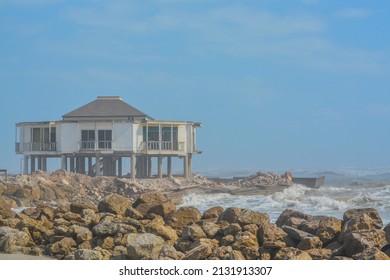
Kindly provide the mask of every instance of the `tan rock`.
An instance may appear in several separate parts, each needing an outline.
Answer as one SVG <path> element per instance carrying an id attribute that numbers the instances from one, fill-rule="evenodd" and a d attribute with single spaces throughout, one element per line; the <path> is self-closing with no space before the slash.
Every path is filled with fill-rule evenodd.
<path id="1" fill-rule="evenodd" d="M 162 203 L 150 207 L 147 213 L 153 213 L 158 215 L 164 218 L 173 213 L 176 211 L 176 206 L 173 202 L 169 201 Z"/>
<path id="2" fill-rule="evenodd" d="M 202 238 L 206 238 L 206 235 L 200 226 L 196 225 L 192 225 L 190 226 L 186 226 L 182 231 L 182 237 L 183 239 L 187 239 L 193 241 L 195 241 Z"/>
<path id="3" fill-rule="evenodd" d="M 286 247 L 287 248 L 282 248 L 277 251 L 273 259 L 276 260 L 309 260 L 313 259 L 311 257 L 307 252 L 300 250 L 296 248 Z"/>
<path id="4" fill-rule="evenodd" d="M 385 233 L 383 230 L 374 229 L 372 230 L 361 230 L 350 232 L 344 236 L 344 248 L 346 256 L 351 257 L 359 253 L 362 253 L 366 249 L 374 248 L 374 247 L 378 248 L 382 248 L 383 246 L 387 244 Z"/>
<path id="5" fill-rule="evenodd" d="M 315 236 L 311 237 L 306 237 L 301 240 L 298 245 L 297 248 L 301 250 L 320 249 L 322 248 L 323 244 L 319 237 Z"/>
<path id="6" fill-rule="evenodd" d="M 265 223 L 269 223 L 270 220 L 268 214 L 264 213 L 257 212 L 246 209 L 240 208 L 230 207 L 225 210 L 220 216 L 220 220 L 226 221 L 230 223 L 237 223 L 241 225 L 239 226 L 244 226 L 250 224 L 254 224 L 259 225 Z"/>
<path id="7" fill-rule="evenodd" d="M 202 216 L 199 210 L 194 207 L 181 207 L 180 209 L 168 217 L 167 224 L 168 225 L 175 229 L 182 229 L 186 226 L 191 223 L 196 223 L 194 222 L 200 221 Z"/>
<path id="8" fill-rule="evenodd" d="M 148 233 L 154 234 L 154 235 L 162 237 L 167 243 L 167 244 L 172 245 L 175 243 L 178 238 L 178 236 L 175 230 L 168 226 L 166 226 L 156 223 L 150 223 L 145 226 L 145 231 Z"/>
<path id="9" fill-rule="evenodd" d="M 132 204 L 132 200 L 126 197 L 121 196 L 116 194 L 111 194 L 103 198 L 103 200 L 99 203 L 98 207 L 98 211 L 101 212 L 107 212 L 124 216 L 125 214 L 126 209 L 128 209 Z"/>
<path id="10" fill-rule="evenodd" d="M 209 209 L 204 212 L 202 218 L 204 219 L 208 219 L 219 218 L 222 213 L 224 212 L 224 208 L 219 206 L 217 206 Z"/>
<path id="11" fill-rule="evenodd" d="M 369 248 L 365 249 L 362 253 L 357 256 L 356 258 L 360 260 L 390 260 L 390 258 L 388 255 L 381 251 L 377 248 L 373 247 L 375 248 Z"/>
<path id="12" fill-rule="evenodd" d="M 152 234 L 146 233 L 138 234 L 140 233 L 132 233 L 127 236 L 127 254 L 130 260 L 151 259 L 157 259 L 161 250 L 164 245 L 164 239 L 158 236 Z"/>
<path id="13" fill-rule="evenodd" d="M 318 228 L 316 234 L 324 244 L 326 244 L 330 242 L 337 237 L 337 236 L 341 231 L 342 227 L 342 223 L 339 219 L 332 217 L 325 217 L 327 218 L 322 218 L 320 222 L 319 223 Z"/>

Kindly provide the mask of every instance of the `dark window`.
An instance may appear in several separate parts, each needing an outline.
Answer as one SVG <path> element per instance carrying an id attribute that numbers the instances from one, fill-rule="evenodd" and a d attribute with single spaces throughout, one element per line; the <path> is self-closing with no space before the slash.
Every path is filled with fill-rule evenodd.
<path id="1" fill-rule="evenodd" d="M 112 130 L 99 130 L 98 133 L 98 145 L 99 149 L 111 149 L 112 147 Z"/>
<path id="2" fill-rule="evenodd" d="M 82 145 L 82 149 L 95 149 L 95 130 L 82 130 L 81 137 Z"/>

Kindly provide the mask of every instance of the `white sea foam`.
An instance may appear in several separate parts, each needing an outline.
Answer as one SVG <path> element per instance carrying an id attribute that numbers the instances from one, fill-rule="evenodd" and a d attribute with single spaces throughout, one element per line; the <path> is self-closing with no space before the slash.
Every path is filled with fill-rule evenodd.
<path id="1" fill-rule="evenodd" d="M 338 218 L 342 218 L 343 214 L 347 209 L 354 208 L 373 207 L 378 210 L 385 224 L 390 222 L 390 186 L 381 187 L 364 185 L 352 188 L 348 187 L 329 187 L 325 186 L 318 189 L 313 189 L 305 187 L 301 185 L 294 185 L 284 190 L 267 196 L 257 195 L 248 196 L 225 194 L 190 194 L 184 197 L 181 206 L 195 206 L 202 212 L 214 206 L 247 208 L 256 211 L 264 212 L 269 214 L 272 221 L 276 221 L 281 212 L 287 208 L 293 209 L 314 215 L 323 215 L 334 216 Z"/>

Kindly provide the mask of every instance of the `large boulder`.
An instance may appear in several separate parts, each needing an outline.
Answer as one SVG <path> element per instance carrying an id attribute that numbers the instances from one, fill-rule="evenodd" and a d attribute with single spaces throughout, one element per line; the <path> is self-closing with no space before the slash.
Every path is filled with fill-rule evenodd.
<path id="1" fill-rule="evenodd" d="M 332 217 L 325 217 L 320 220 L 316 234 L 324 244 L 330 243 L 333 239 L 337 237 L 337 235 L 341 232 L 342 226 L 342 221 L 336 218 Z"/>
<path id="2" fill-rule="evenodd" d="M 25 247 L 29 244 L 30 236 L 26 232 L 20 231 L 16 229 L 11 229 L 13 228 L 2 226 L 4 227 L 0 227 L 0 251 L 3 252 L 7 253 L 11 253 L 15 251 L 15 248 Z"/>
<path id="3" fill-rule="evenodd" d="M 95 212 L 97 211 L 97 207 L 95 205 L 86 203 L 79 203 L 74 202 L 70 203 L 70 211 L 77 214 L 82 214 L 83 212 L 83 210 L 88 209 L 93 210 L 91 211 Z"/>
<path id="4" fill-rule="evenodd" d="M 380 249 L 387 244 L 385 233 L 384 230 L 374 229 L 372 230 L 360 230 L 347 233 L 344 237 L 344 243 L 343 245 L 346 256 L 351 257 L 359 253 L 361 253 L 366 249 L 373 248 L 375 247 Z"/>
<path id="5" fill-rule="evenodd" d="M 173 202 L 169 201 L 159 204 L 153 206 L 148 209 L 147 213 L 150 213 L 158 215 L 164 218 L 173 213 L 176 211 L 176 206 Z"/>
<path id="6" fill-rule="evenodd" d="M 5 199 L 1 196 L 0 197 L 0 218 L 2 217 L 6 219 L 15 217 L 16 213 L 13 211 L 11 209 Z"/>
<path id="7" fill-rule="evenodd" d="M 113 236 L 117 233 L 119 229 L 119 225 L 117 223 L 109 222 L 102 222 L 92 228 L 92 231 L 95 236 L 100 237 Z"/>
<path id="8" fill-rule="evenodd" d="M 362 224 L 359 228 L 355 228 L 359 230 L 361 229 L 382 229 L 383 225 L 383 222 L 377 210 L 373 208 L 363 208 L 361 209 L 351 209 L 346 211 L 343 216 L 343 219 L 345 223 L 353 218 L 362 217 L 363 219 L 359 222 L 364 224 L 363 226 Z M 362 228 L 362 226 L 366 227 Z"/>
<path id="9" fill-rule="evenodd" d="M 241 225 L 239 226 L 244 226 L 250 224 L 255 224 L 259 226 L 260 225 L 264 223 L 269 223 L 270 221 L 268 214 L 264 213 L 257 212 L 250 210 L 241 208 L 231 207 L 225 210 L 220 216 L 219 220 L 222 221 L 226 221 L 230 223 L 237 223 Z"/>
<path id="10" fill-rule="evenodd" d="M 103 198 L 103 200 L 99 203 L 98 208 L 99 212 L 107 212 L 124 216 L 125 214 L 126 209 L 132 205 L 132 200 L 126 197 L 121 196 L 117 194 L 111 194 Z"/>
<path id="11" fill-rule="evenodd" d="M 148 224 L 144 227 L 146 232 L 158 236 L 162 237 L 168 244 L 173 245 L 178 238 L 178 236 L 176 232 L 173 228 L 156 223 L 153 222 Z"/>
<path id="12" fill-rule="evenodd" d="M 75 260 L 103 260 L 103 256 L 101 252 L 97 250 L 83 249 L 79 249 L 75 251 Z"/>
<path id="13" fill-rule="evenodd" d="M 161 250 L 158 257 L 159 260 L 178 260 L 185 255 L 182 253 L 177 251 L 173 246 L 169 245 L 164 245 Z"/>
<path id="14" fill-rule="evenodd" d="M 362 260 L 390 260 L 390 258 L 388 255 L 377 248 L 367 248 L 369 249 L 365 249 L 357 258 L 357 259 Z"/>
<path id="15" fill-rule="evenodd" d="M 175 229 L 182 229 L 189 224 L 197 222 L 201 220 L 202 216 L 200 211 L 194 207 L 181 207 L 179 210 L 169 216 L 167 220 L 167 225 L 168 225 Z"/>
<path id="16" fill-rule="evenodd" d="M 165 243 L 164 239 L 160 237 L 153 234 L 145 233 L 139 234 L 141 233 L 132 233 L 127 235 L 127 241 L 126 245 L 128 258 L 132 260 L 151 259 L 158 259 L 159 254 L 161 250 Z"/>
<path id="17" fill-rule="evenodd" d="M 193 241 L 203 238 L 206 238 L 206 235 L 202 228 L 200 226 L 193 224 L 195 225 L 186 226 L 182 231 L 182 238 L 185 239 Z"/>
<path id="18" fill-rule="evenodd" d="M 287 233 L 289 237 L 297 241 L 300 241 L 305 238 L 310 238 L 314 236 L 314 235 L 311 234 L 297 229 L 292 227 L 286 226 L 282 226 L 282 229 Z"/>
<path id="19" fill-rule="evenodd" d="M 224 208 L 219 206 L 215 206 L 207 210 L 203 213 L 203 219 L 218 219 L 223 212 L 224 212 Z"/>
<path id="20" fill-rule="evenodd" d="M 305 222 L 303 221 L 308 221 L 312 220 L 313 216 L 305 214 L 305 213 L 298 211 L 290 209 L 285 209 L 279 216 L 276 222 L 277 227 L 282 227 L 283 225 L 295 227 L 298 227 L 300 223 Z M 292 223 L 290 219 L 297 219 L 299 220 L 298 224 L 297 222 Z"/>
<path id="21" fill-rule="evenodd" d="M 67 255 L 71 252 L 72 248 L 74 248 L 78 245 L 77 244 L 72 238 L 68 237 L 64 237 L 59 241 L 53 243 L 48 246 L 48 250 L 49 254 L 54 255 L 59 255 L 63 257 Z"/>
<path id="22" fill-rule="evenodd" d="M 386 237 L 388 243 L 390 244 L 390 222 L 389 225 L 388 223 L 384 229 Z"/>
<path id="23" fill-rule="evenodd" d="M 276 226 L 276 224 L 263 224 L 261 225 L 260 225 L 257 233 L 258 241 L 261 246 L 265 243 L 273 242 L 277 242 L 277 241 L 285 243 L 285 238 L 287 234 L 284 230 Z M 286 245 L 284 244 L 283 248 Z"/>
<path id="24" fill-rule="evenodd" d="M 300 250 L 296 248 L 286 247 L 287 248 L 282 248 L 277 251 L 273 259 L 276 260 L 312 260 L 312 258 L 307 252 Z"/>
<path id="25" fill-rule="evenodd" d="M 168 201 L 168 199 L 166 195 L 161 193 L 162 192 L 148 192 L 150 193 L 145 193 L 140 195 L 136 201 L 132 204 L 132 207 L 139 211 L 142 215 L 146 215 L 148 213 L 149 209 L 156 205 L 161 204 L 162 204 Z"/>

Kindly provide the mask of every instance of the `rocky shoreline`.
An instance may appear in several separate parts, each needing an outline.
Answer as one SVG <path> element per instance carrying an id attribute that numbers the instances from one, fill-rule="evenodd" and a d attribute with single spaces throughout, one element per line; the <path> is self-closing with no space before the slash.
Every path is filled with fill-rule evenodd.
<path id="1" fill-rule="evenodd" d="M 275 223 L 271 223 L 268 214 L 241 208 L 224 208 L 215 206 L 202 213 L 194 207 L 182 207 L 178 209 L 173 200 L 160 190 L 170 188 L 172 193 L 184 186 L 189 189 L 192 184 L 198 187 L 210 188 L 210 183 L 206 178 L 199 177 L 185 183 L 176 178 L 170 178 L 171 185 L 162 187 L 156 181 L 148 188 L 138 182 L 129 182 L 124 179 L 83 177 L 58 171 L 51 174 L 37 174 L 30 176 L 22 176 L 14 181 L 0 183 L 0 253 L 45 256 L 57 259 L 76 260 L 127 260 L 149 259 L 170 260 L 320 260 L 328 259 L 335 260 L 353 259 L 372 260 L 390 260 L 390 224 L 385 226 L 378 212 L 374 208 L 352 209 L 345 212 L 342 220 L 332 217 L 310 215 L 290 209 L 283 211 Z M 33 207 L 24 209 L 21 213 L 13 212 L 11 207 L 30 203 Z M 220 183 L 214 181 L 212 189 L 224 188 Z"/>

